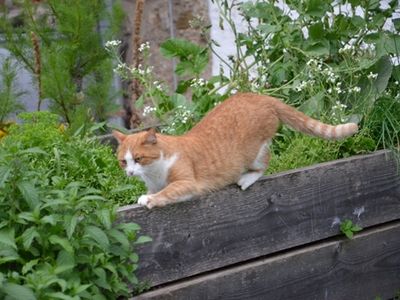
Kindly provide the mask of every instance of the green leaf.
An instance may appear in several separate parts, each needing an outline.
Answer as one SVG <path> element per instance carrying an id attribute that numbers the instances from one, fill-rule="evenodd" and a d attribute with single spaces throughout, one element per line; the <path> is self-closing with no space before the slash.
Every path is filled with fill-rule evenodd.
<path id="1" fill-rule="evenodd" d="M 55 274 L 58 274 L 63 272 L 72 270 L 75 266 L 75 262 L 74 255 L 69 252 L 65 251 L 66 250 L 61 250 L 58 254 L 56 263 Z"/>
<path id="2" fill-rule="evenodd" d="M 58 216 L 54 215 L 46 215 L 48 216 L 44 216 L 41 220 L 42 224 L 48 224 L 53 225 L 53 226 L 57 224 L 57 222 Z"/>
<path id="3" fill-rule="evenodd" d="M 318 40 L 323 38 L 324 36 L 324 31 L 323 24 L 320 22 L 314 24 L 309 27 L 309 33 L 310 37 L 314 40 Z"/>
<path id="4" fill-rule="evenodd" d="M 75 231 L 78 221 L 78 216 L 76 215 L 66 215 L 64 219 L 64 228 L 66 231 L 68 239 L 71 239 L 72 236 Z"/>
<path id="5" fill-rule="evenodd" d="M 306 47 L 305 52 L 312 56 L 322 56 L 329 55 L 330 51 L 330 47 L 329 42 L 325 40 L 321 40 L 321 41 L 312 43 L 308 46 Z"/>
<path id="6" fill-rule="evenodd" d="M 34 147 L 32 148 L 26 149 L 19 152 L 21 154 L 27 154 L 25 153 L 32 154 L 42 154 L 47 155 L 47 152 L 44 151 L 38 147 Z"/>
<path id="7" fill-rule="evenodd" d="M 313 96 L 308 100 L 305 101 L 298 109 L 308 115 L 315 115 L 313 114 L 319 115 L 323 106 L 323 102 L 322 101 L 324 97 L 324 91 L 323 93 L 322 91 L 317 94 Z"/>
<path id="8" fill-rule="evenodd" d="M 109 209 L 105 208 L 104 208 L 99 211 L 96 212 L 97 216 L 99 217 L 100 221 L 106 229 L 110 229 L 112 224 L 111 219 L 111 213 Z"/>
<path id="9" fill-rule="evenodd" d="M 122 247 L 125 251 L 129 250 L 130 244 L 128 239 L 125 234 L 121 232 L 116 229 L 112 229 L 108 231 L 108 235 L 113 239 L 119 243 L 120 243 Z"/>
<path id="10" fill-rule="evenodd" d="M 375 88 L 376 93 L 380 94 L 381 93 L 385 90 L 387 86 L 392 73 L 393 67 L 391 60 L 389 56 L 383 56 L 376 64 L 374 69 L 378 76 L 374 82 L 373 85 Z"/>
<path id="11" fill-rule="evenodd" d="M 141 228 L 138 224 L 134 223 L 122 223 L 118 225 L 118 229 L 119 228 L 125 231 L 124 232 L 128 233 L 132 232 L 136 232 L 140 230 Z"/>
<path id="12" fill-rule="evenodd" d="M 3 246 L 7 246 L 17 250 L 17 247 L 15 243 L 15 234 L 14 229 L 11 229 L 5 228 L 1 230 L 0 231 L 0 249 L 3 249 Z"/>
<path id="13" fill-rule="evenodd" d="M 104 232 L 103 230 L 96 226 L 87 226 L 89 227 L 85 228 L 85 234 L 90 238 L 94 240 L 103 250 L 107 250 L 109 246 L 109 240 L 107 236 Z"/>
<path id="14" fill-rule="evenodd" d="M 80 298 L 76 296 L 72 297 L 61 292 L 56 292 L 52 293 L 48 293 L 47 295 L 53 299 L 70 300 L 79 300 Z"/>
<path id="15" fill-rule="evenodd" d="M 31 227 L 27 229 L 26 229 L 22 235 L 21 236 L 23 243 L 24 249 L 26 249 L 26 250 L 30 248 L 34 239 L 36 238 L 40 238 L 40 236 L 36 229 L 36 227 Z"/>
<path id="16" fill-rule="evenodd" d="M 7 166 L 3 166 L 1 167 L 0 168 L 0 188 L 4 188 L 4 185 L 8 178 L 11 172 L 11 167 Z"/>
<path id="17" fill-rule="evenodd" d="M 3 292 L 10 298 L 8 299 L 19 300 L 36 300 L 35 294 L 33 292 L 29 287 L 12 283 L 4 283 L 2 287 Z"/>
<path id="18" fill-rule="evenodd" d="M 22 274 L 25 275 L 30 271 L 32 270 L 34 266 L 38 264 L 39 260 L 40 259 L 35 259 L 33 260 L 28 261 L 30 262 L 25 263 L 22 269 Z"/>
<path id="19" fill-rule="evenodd" d="M 144 104 L 144 101 L 145 99 L 143 95 L 142 95 L 133 103 L 135 104 L 135 108 L 139 109 L 143 108 Z"/>
<path id="20" fill-rule="evenodd" d="M 141 236 L 133 243 L 136 244 L 141 244 L 145 243 L 153 241 L 152 240 L 152 238 L 147 236 Z"/>
<path id="21" fill-rule="evenodd" d="M 39 203 L 39 195 L 37 190 L 32 182 L 28 181 L 18 182 L 17 186 L 21 193 L 31 210 L 34 210 L 35 208 Z"/>
<path id="22" fill-rule="evenodd" d="M 54 245 L 59 245 L 64 249 L 69 252 L 72 253 L 74 252 L 73 248 L 68 240 L 64 238 L 62 238 L 56 235 L 51 235 L 49 238 L 49 242 Z"/>
<path id="23" fill-rule="evenodd" d="M 329 8 L 329 4 L 324 0 L 310 0 L 306 2 L 308 5 L 308 6 L 305 12 L 309 15 L 311 16 L 318 17 L 323 17 L 328 10 Z"/>
<path id="24" fill-rule="evenodd" d="M 160 45 L 160 51 L 164 56 L 168 58 L 177 57 L 181 59 L 183 58 L 184 59 L 198 54 L 202 52 L 204 48 L 201 47 L 187 40 L 181 39 L 168 39 Z"/>
<path id="25" fill-rule="evenodd" d="M 108 282 L 106 273 L 104 269 L 100 268 L 96 268 L 92 271 L 94 271 L 98 278 L 95 281 L 96 284 L 105 289 L 110 290 L 111 290 L 111 287 Z"/>
<path id="26" fill-rule="evenodd" d="M 281 26 L 279 25 L 266 24 L 264 23 L 265 24 L 261 24 L 256 28 L 261 31 L 265 34 L 268 34 L 277 32 L 281 30 Z"/>

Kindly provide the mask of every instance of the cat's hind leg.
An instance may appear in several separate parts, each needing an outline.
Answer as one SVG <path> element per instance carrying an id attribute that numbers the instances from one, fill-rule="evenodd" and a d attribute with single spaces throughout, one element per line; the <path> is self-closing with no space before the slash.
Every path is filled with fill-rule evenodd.
<path id="1" fill-rule="evenodd" d="M 262 144 L 260 148 L 256 158 L 251 165 L 248 172 L 242 174 L 239 179 L 237 183 L 241 188 L 243 190 L 245 190 L 254 183 L 261 177 L 262 177 L 264 173 L 268 166 L 270 157 L 269 150 L 270 142 L 269 140 Z"/>
<path id="2" fill-rule="evenodd" d="M 264 172 L 262 171 L 253 171 L 255 172 L 250 172 L 242 174 L 237 183 L 240 186 L 242 190 L 245 190 L 255 182 L 262 176 Z"/>

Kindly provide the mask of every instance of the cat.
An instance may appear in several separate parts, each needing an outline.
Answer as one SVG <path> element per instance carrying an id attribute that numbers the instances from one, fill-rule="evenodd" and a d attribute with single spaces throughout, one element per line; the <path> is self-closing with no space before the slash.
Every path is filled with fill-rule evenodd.
<path id="1" fill-rule="evenodd" d="M 146 184 L 149 193 L 138 198 L 138 204 L 151 208 L 163 206 L 219 189 L 230 184 L 235 183 L 245 190 L 264 174 L 270 158 L 269 149 L 271 142 L 281 122 L 285 123 L 294 129 L 301 132 L 326 139 L 339 139 L 355 134 L 358 130 L 357 124 L 350 123 L 334 126 L 328 125 L 307 116 L 301 112 L 275 98 L 251 93 L 239 93 L 232 96 L 211 110 L 200 122 L 184 135 L 178 136 L 171 136 L 158 133 L 153 129 L 129 135 L 116 131 L 112 131 L 119 144 L 117 152 L 117 157 L 121 166 L 128 176 L 139 176 Z"/>

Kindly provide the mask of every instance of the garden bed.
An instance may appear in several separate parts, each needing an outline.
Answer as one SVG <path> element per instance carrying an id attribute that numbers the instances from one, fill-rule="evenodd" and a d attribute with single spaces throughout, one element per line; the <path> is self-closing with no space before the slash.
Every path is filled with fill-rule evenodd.
<path id="1" fill-rule="evenodd" d="M 399 282 L 400 270 L 400 181 L 396 160 L 389 151 L 379 151 L 373 154 L 353 157 L 262 178 L 245 192 L 234 186 L 198 199 L 193 199 L 158 209 L 149 210 L 137 205 L 123 207 L 119 212 L 120 220 L 137 222 L 142 228 L 142 233 L 151 236 L 153 241 L 138 248 L 140 259 L 138 277 L 149 284 L 151 290 L 133 299 L 225 299 L 235 298 L 290 299 L 373 299 L 376 295 L 385 298 L 393 297 L 400 286 Z M 341 234 L 339 226 L 346 219 L 364 228 L 351 241 Z"/>

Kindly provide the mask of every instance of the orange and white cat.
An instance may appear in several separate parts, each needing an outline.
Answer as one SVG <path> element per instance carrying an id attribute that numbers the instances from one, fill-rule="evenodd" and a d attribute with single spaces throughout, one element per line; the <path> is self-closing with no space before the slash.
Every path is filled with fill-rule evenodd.
<path id="1" fill-rule="evenodd" d="M 327 125 L 311 118 L 278 100 L 272 97 L 249 93 L 235 94 L 208 113 L 192 130 L 181 136 L 172 136 L 156 133 L 154 129 L 130 135 L 125 135 L 114 130 L 113 134 L 119 143 L 117 158 L 128 176 L 139 176 L 145 183 L 149 192 L 138 199 L 139 204 L 151 208 L 164 205 L 219 189 L 233 183 L 237 183 L 244 191 L 263 175 L 268 165 L 269 157 L 269 146 L 281 122 L 282 122 L 301 132 L 326 139 L 339 139 L 357 133 L 358 127 L 355 123 L 349 123 L 336 126 Z"/>

